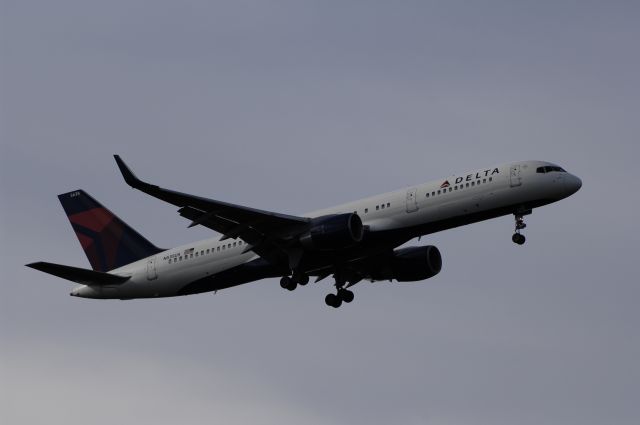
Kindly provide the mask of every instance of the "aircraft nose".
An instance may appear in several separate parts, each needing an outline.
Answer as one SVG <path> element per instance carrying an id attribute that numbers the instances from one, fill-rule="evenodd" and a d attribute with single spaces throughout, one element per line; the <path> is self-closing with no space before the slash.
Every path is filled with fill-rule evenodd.
<path id="1" fill-rule="evenodd" d="M 570 176 L 567 180 L 566 178 L 566 183 L 565 183 L 567 191 L 569 192 L 568 195 L 571 195 L 575 193 L 581 188 L 582 184 L 582 183 L 581 179 L 576 176 L 572 175 L 570 175 Z"/>

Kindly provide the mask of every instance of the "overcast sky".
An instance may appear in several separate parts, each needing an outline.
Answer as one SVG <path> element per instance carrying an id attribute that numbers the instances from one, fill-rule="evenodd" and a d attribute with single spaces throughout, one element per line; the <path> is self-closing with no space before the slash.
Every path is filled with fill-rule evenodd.
<path id="1" fill-rule="evenodd" d="M 0 366 L 0 422 L 8 424 L 288 424 L 417 424 L 440 425 L 638 424 L 640 420 L 640 318 L 637 262 L 640 243 L 638 172 L 640 121 L 640 5 L 631 1 L 393 1 L 69 1 L 0 0 L 0 217 L 1 221 Z M 431 280 L 410 284 L 359 284 L 354 302 L 335 311 L 323 304 L 329 280 L 287 293 L 272 279 L 210 294 L 158 300 L 100 301 L 69 298 L 71 284 L 22 266 L 30 261 L 43 260 L 84 267 L 89 265 L 55 195 L 78 188 L 86 190 L 160 247 L 168 247 L 213 236 L 206 228 L 189 229 L 174 207 L 130 189 L 122 180 L 111 155 L 120 153 L 139 176 L 164 186 L 227 201 L 295 214 L 477 168 L 524 158 L 554 161 L 583 179 L 583 189 L 572 197 L 527 216 L 527 245 L 512 244 L 513 218 L 506 217 L 428 236 L 418 243 L 438 245 L 444 256 L 443 272 Z"/>

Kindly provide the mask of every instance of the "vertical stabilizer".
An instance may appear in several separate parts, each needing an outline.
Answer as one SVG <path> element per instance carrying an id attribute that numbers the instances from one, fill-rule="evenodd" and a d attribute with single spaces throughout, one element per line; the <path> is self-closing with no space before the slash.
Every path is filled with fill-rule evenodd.
<path id="1" fill-rule="evenodd" d="M 60 201 L 87 257 L 94 271 L 106 272 L 147 257 L 162 251 L 129 226 L 88 194 L 82 190 L 78 190 L 58 195 Z"/>

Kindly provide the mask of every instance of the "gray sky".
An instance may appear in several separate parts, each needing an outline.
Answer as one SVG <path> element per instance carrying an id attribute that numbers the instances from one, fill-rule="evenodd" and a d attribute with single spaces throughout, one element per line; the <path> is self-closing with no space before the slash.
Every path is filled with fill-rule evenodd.
<path id="1" fill-rule="evenodd" d="M 640 96 L 640 8 L 636 2 L 408 1 L 393 2 L 335 1 L 5 1 L 0 2 L 1 267 L 0 324 L 0 422 L 16 424 L 136 423 L 315 424 L 637 424 L 640 420 L 640 351 L 637 264 L 639 242 L 637 173 Z M 167 247 L 213 235 L 205 229 L 188 229 L 173 207 L 126 187 L 110 155 L 120 153 L 140 176 L 161 185 L 223 200 L 289 213 L 303 212 L 467 170 L 523 158 L 554 161 L 583 178 L 583 189 L 567 200 L 535 211 L 528 219 L 526 246 L 511 243 L 511 216 L 437 234 L 420 241 L 437 245 L 444 255 L 444 270 L 435 279 L 413 284 L 362 284 L 355 287 L 356 301 L 336 311 L 324 306 L 327 282 L 287 293 L 271 279 L 212 294 L 160 300 L 96 301 L 68 297 L 70 284 L 22 266 L 40 259 L 88 268 L 88 264 L 55 195 L 82 187 L 158 245 Z"/>

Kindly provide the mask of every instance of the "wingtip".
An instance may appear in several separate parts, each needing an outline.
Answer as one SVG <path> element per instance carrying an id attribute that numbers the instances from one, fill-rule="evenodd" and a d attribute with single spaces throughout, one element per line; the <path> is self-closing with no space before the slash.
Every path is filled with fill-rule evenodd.
<path id="1" fill-rule="evenodd" d="M 139 186 L 140 181 L 135 175 L 121 158 L 118 154 L 114 154 L 114 158 L 121 173 L 126 183 L 133 187 Z"/>

